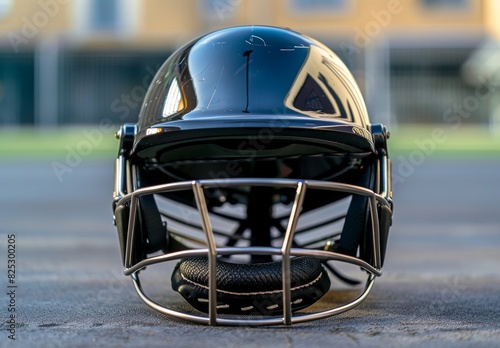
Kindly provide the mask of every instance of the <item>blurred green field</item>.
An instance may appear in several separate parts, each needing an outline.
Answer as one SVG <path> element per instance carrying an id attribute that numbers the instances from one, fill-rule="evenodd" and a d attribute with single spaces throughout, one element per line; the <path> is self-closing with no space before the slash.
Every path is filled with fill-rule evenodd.
<path id="1" fill-rule="evenodd" d="M 113 156 L 117 153 L 118 142 L 115 138 L 113 130 L 102 131 L 92 126 L 82 127 L 49 129 L 38 131 L 32 128 L 6 128 L 0 129 L 0 156 L 4 158 L 43 157 L 49 157 L 60 156 L 73 151 L 85 157 Z M 410 153 L 414 151 L 428 151 L 427 155 L 460 155 L 464 154 L 483 155 L 489 155 L 500 154 L 500 134 L 492 134 L 486 127 L 479 127 L 463 126 L 455 130 L 448 126 L 400 126 L 392 128 L 389 143 L 391 155 Z"/>
<path id="2" fill-rule="evenodd" d="M 405 125 L 391 129 L 391 135 L 389 141 L 389 145 L 391 153 L 410 153 L 416 151 L 430 151 L 429 155 L 462 155 L 466 154 L 477 155 L 491 155 L 500 154 L 500 133 L 494 133 L 486 127 L 474 126 L 462 126 L 456 129 L 446 125 L 416 126 L 411 126 Z"/>
<path id="3" fill-rule="evenodd" d="M 51 157 L 63 155 L 73 151 L 81 154 L 86 157 L 101 156 L 107 156 L 116 154 L 118 145 L 118 141 L 114 135 L 114 131 L 118 130 L 119 126 L 114 127 L 112 131 L 103 132 L 97 127 L 88 126 L 86 127 L 63 127 L 59 128 L 38 130 L 33 128 L 12 128 L 0 129 L 0 156 L 5 157 L 26 157 L 24 156 L 39 157 L 49 156 Z"/>

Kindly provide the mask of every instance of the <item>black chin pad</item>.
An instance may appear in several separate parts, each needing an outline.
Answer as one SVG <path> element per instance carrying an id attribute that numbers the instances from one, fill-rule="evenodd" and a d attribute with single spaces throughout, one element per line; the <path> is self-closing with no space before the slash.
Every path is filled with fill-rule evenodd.
<path id="1" fill-rule="evenodd" d="M 229 314 L 244 314 L 277 315 L 283 313 L 283 303 L 282 266 L 280 261 L 264 263 L 243 264 L 226 262 L 218 259 L 216 275 L 217 283 L 217 312 Z M 322 297 L 330 289 L 330 280 L 320 261 L 310 257 L 297 257 L 291 259 L 291 294 L 292 310 L 296 311 L 310 306 Z M 184 258 L 177 264 L 172 275 L 172 288 L 179 293 L 195 308 L 204 312 L 208 312 L 208 259 L 204 257 Z"/>

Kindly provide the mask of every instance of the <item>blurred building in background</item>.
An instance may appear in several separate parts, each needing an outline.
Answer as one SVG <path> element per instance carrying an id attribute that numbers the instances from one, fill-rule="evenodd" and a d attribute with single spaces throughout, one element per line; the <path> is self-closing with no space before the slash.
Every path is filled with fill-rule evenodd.
<path id="1" fill-rule="evenodd" d="M 203 33 L 224 27 L 247 24 L 260 24 L 287 27 L 317 38 L 331 47 L 352 70 L 364 94 L 373 120 L 388 124 L 419 123 L 470 122 L 487 125 L 500 123 L 500 80 L 500 53 L 496 40 L 500 35 L 500 1 L 492 0 L 195 0 L 0 0 L 0 126 L 16 125 L 54 126 L 98 123 L 105 118 L 117 123 L 135 122 L 147 87 L 160 64 L 180 45 Z"/>

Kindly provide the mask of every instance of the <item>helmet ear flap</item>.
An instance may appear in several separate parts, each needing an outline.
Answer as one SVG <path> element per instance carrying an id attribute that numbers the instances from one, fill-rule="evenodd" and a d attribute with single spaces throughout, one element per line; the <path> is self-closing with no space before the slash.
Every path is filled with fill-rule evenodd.
<path id="1" fill-rule="evenodd" d="M 369 197 L 357 194 L 353 194 L 346 216 L 339 243 L 338 251 L 351 256 L 356 256 L 358 247 L 361 247 L 361 258 L 365 259 L 364 254 L 363 241 L 370 238 L 364 238 L 369 224 L 368 198 Z M 373 165 L 367 165 L 360 178 L 359 182 L 354 184 L 363 187 L 372 188 L 373 184 L 373 179 L 371 174 L 373 173 Z"/>
<path id="2" fill-rule="evenodd" d="M 127 239 L 127 235 L 129 219 L 130 205 L 128 203 L 123 205 L 119 205 L 114 211 L 116 227 L 117 227 L 120 250 L 122 258 L 122 262 L 125 266 L 125 256 Z"/>
<path id="3" fill-rule="evenodd" d="M 367 224 L 368 210 L 368 199 L 366 196 L 358 195 L 353 195 L 346 216 L 340 240 L 338 251 L 351 256 L 356 256 L 358 248 L 361 244 L 363 235 L 365 232 Z"/>
<path id="4" fill-rule="evenodd" d="M 145 195 L 140 197 L 139 196 L 141 230 L 143 235 L 143 244 L 148 254 L 159 250 L 165 250 L 167 246 L 167 238 L 166 227 L 162 221 L 155 199 L 153 195 Z"/>
<path id="5" fill-rule="evenodd" d="M 118 206 L 115 211 L 115 219 L 118 232 L 118 236 L 123 265 L 127 267 L 126 260 L 126 250 L 128 237 L 130 210 L 130 202 Z M 137 248 L 136 246 L 140 245 L 139 243 L 141 236 L 136 233 L 134 237 L 135 240 L 131 242 L 134 245 L 132 258 L 131 263 L 136 263 L 143 259 L 145 255 L 141 248 Z"/>
<path id="6" fill-rule="evenodd" d="M 380 256 L 380 267 L 383 267 L 389 231 L 389 229 L 392 223 L 392 211 L 388 206 L 379 204 L 377 206 L 377 212 L 379 219 L 379 234 Z M 375 263 L 374 262 L 373 247 L 373 243 L 372 238 L 366 237 L 368 238 L 364 238 L 360 247 L 360 257 L 364 260 L 371 264 Z M 372 231 L 371 219 L 367 219 L 367 231 Z"/>
<path id="7" fill-rule="evenodd" d="M 389 229 L 392 224 L 392 210 L 388 206 L 384 205 L 379 205 L 378 209 L 379 213 L 379 223 L 380 243 L 380 247 L 381 263 L 380 267 L 383 267 L 389 233 Z"/>
<path id="8" fill-rule="evenodd" d="M 155 201 L 153 195 L 148 195 L 139 197 L 140 212 L 139 219 L 141 235 L 135 235 L 136 241 L 133 241 L 135 254 L 134 253 L 132 262 L 135 263 L 145 258 L 146 253 L 151 253 L 162 249 L 166 249 L 167 245 L 167 238 L 166 227 L 162 221 Z M 130 211 L 130 204 L 126 203 L 117 207 L 115 211 L 115 219 L 118 232 L 118 236 L 123 265 L 125 262 L 125 257 Z M 145 246 L 145 248 L 138 248 L 139 244 Z"/>
<path id="9" fill-rule="evenodd" d="M 369 213 L 367 196 L 354 195 L 347 214 L 341 238 L 341 248 L 347 255 L 355 256 L 358 245 L 360 249 L 360 258 L 373 265 L 374 263 L 372 229 L 372 225 Z M 377 210 L 379 226 L 380 262 L 380 267 L 383 266 L 390 226 L 392 225 L 392 209 L 386 205 L 377 203 Z M 373 189 L 373 177 L 370 173 L 375 169 L 371 165 L 363 176 L 362 186 Z"/>

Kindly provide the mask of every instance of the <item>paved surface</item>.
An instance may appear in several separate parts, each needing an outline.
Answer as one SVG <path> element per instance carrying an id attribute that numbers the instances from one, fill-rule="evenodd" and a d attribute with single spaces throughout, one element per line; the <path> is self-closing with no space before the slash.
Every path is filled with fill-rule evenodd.
<path id="1" fill-rule="evenodd" d="M 445 160 L 429 158 L 395 187 L 396 208 L 384 273 L 365 302 L 353 310 L 336 317 L 290 327 L 247 328 L 205 327 L 164 317 L 149 309 L 136 295 L 129 279 L 121 275 L 120 259 L 116 234 L 111 222 L 111 207 L 112 159 L 98 160 L 86 158 L 71 172 L 65 173 L 60 183 L 52 168 L 50 160 L 14 161 L 4 159 L 0 165 L 0 311 L 1 322 L 0 346 L 39 347 L 131 346 L 194 347 L 222 347 L 385 346 L 392 347 L 421 346 L 433 347 L 462 346 L 488 347 L 500 345 L 500 184 L 500 161 L 481 159 Z M 9 234 L 15 234 L 16 252 L 16 319 L 15 342 L 8 338 L 9 332 L 7 251 Z M 396 174 L 401 170 L 397 160 L 394 166 Z"/>

